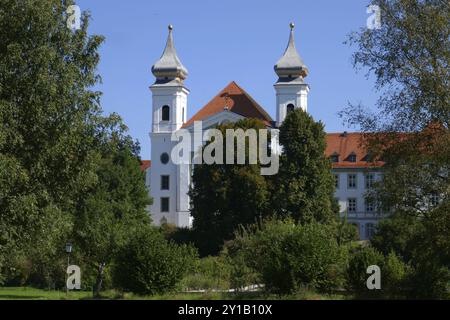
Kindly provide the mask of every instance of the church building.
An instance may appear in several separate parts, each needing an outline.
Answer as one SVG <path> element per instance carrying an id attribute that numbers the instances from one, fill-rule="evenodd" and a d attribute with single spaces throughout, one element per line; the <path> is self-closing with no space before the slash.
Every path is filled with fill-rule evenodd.
<path id="1" fill-rule="evenodd" d="M 165 49 L 161 57 L 152 67 L 152 72 L 156 79 L 150 89 L 152 94 L 151 160 L 143 161 L 141 167 L 146 173 L 146 181 L 153 203 L 149 208 L 153 221 L 157 225 L 166 222 L 181 227 L 191 227 L 192 221 L 189 210 L 190 203 L 188 194 L 192 169 L 191 164 L 174 164 L 170 157 L 171 151 L 177 142 L 170 141 L 173 133 L 183 128 L 194 132 L 194 121 L 202 121 L 203 131 L 222 123 L 233 122 L 246 118 L 256 118 L 265 123 L 268 129 L 279 127 L 289 112 L 297 108 L 307 111 L 309 86 L 305 80 L 309 71 L 296 49 L 294 38 L 294 24 L 291 23 L 289 40 L 286 50 L 274 68 L 278 79 L 274 85 L 276 97 L 276 119 L 274 120 L 246 91 L 233 81 L 223 89 L 191 118 L 187 119 L 189 89 L 183 84 L 189 73 L 178 57 L 174 45 L 172 26 L 169 26 L 169 33 Z M 361 239 L 370 239 L 377 222 L 385 216 L 377 210 L 375 205 L 366 199 L 365 194 L 375 181 L 382 177 L 382 163 L 373 164 L 367 160 L 367 153 L 360 145 L 361 133 L 327 133 L 326 156 L 330 158 L 336 185 L 335 197 L 339 201 L 341 217 L 346 216 L 349 222 L 357 225 Z"/>

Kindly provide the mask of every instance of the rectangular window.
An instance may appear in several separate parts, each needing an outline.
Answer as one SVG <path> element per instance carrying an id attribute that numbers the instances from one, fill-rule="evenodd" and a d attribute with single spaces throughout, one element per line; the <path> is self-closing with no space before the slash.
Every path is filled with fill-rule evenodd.
<path id="1" fill-rule="evenodd" d="M 348 188 L 351 189 L 355 189 L 357 186 L 357 175 L 355 174 L 348 174 Z"/>
<path id="2" fill-rule="evenodd" d="M 365 203 L 366 212 L 370 213 L 374 212 L 375 208 L 373 201 L 369 199 L 367 199 L 366 198 Z"/>
<path id="3" fill-rule="evenodd" d="M 439 205 L 440 199 L 439 195 L 436 193 L 432 193 L 431 196 L 431 201 L 430 201 L 432 206 L 435 207 Z"/>
<path id="4" fill-rule="evenodd" d="M 349 154 L 348 161 L 351 162 L 356 162 L 357 158 L 356 159 L 356 154 L 351 154 L 350 156 Z"/>
<path id="5" fill-rule="evenodd" d="M 339 189 L 339 174 L 335 174 L 334 176 L 335 182 L 335 188 L 338 189 Z"/>
<path id="6" fill-rule="evenodd" d="M 169 199 L 168 197 L 164 197 L 160 199 L 161 211 L 162 212 L 169 212 Z"/>
<path id="7" fill-rule="evenodd" d="M 356 198 L 349 198 L 348 201 L 348 212 L 355 213 L 357 210 L 357 202 Z"/>
<path id="8" fill-rule="evenodd" d="M 162 175 L 161 178 L 161 190 L 169 190 L 170 188 L 170 177 L 167 175 Z"/>
<path id="9" fill-rule="evenodd" d="M 367 239 L 371 239 L 373 236 L 375 229 L 375 228 L 374 224 L 370 223 L 369 223 L 365 225 L 366 227 L 366 237 Z"/>
<path id="10" fill-rule="evenodd" d="M 374 181 L 374 174 L 370 173 L 368 174 L 366 174 L 365 179 L 365 185 L 366 189 L 371 189 L 373 187 Z"/>

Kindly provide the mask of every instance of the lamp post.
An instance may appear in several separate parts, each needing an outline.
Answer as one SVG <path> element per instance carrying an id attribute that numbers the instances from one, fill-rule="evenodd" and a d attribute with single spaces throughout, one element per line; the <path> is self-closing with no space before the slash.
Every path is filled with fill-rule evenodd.
<path id="1" fill-rule="evenodd" d="M 71 266 L 70 265 L 70 254 L 72 251 L 72 244 L 69 242 L 67 242 L 65 246 L 65 250 L 67 254 L 67 267 Z M 67 272 L 66 275 L 66 294 L 68 293 L 67 280 Z"/>

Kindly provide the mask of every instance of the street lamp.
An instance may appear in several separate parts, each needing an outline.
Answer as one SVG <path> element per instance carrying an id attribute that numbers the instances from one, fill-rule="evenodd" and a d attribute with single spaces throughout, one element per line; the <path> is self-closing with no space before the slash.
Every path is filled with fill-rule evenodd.
<path id="1" fill-rule="evenodd" d="M 66 253 L 70 254 L 72 251 L 72 244 L 70 243 L 66 243 L 65 247 Z"/>
<path id="2" fill-rule="evenodd" d="M 67 267 L 71 266 L 70 265 L 70 254 L 72 251 L 72 244 L 69 242 L 67 242 L 65 246 L 65 250 L 67 254 Z M 68 292 L 67 283 L 66 286 L 66 295 Z"/>

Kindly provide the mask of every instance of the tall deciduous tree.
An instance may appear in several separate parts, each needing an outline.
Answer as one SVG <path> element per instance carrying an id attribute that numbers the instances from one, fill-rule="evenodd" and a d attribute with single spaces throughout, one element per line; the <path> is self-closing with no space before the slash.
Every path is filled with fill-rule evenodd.
<path id="1" fill-rule="evenodd" d="M 104 119 L 97 133 L 96 138 L 100 152 L 100 158 L 97 164 L 96 172 L 98 179 L 97 183 L 78 199 L 73 234 L 74 244 L 81 253 L 82 259 L 87 263 L 87 268 L 96 270 L 96 279 L 93 285 L 94 297 L 98 297 L 102 288 L 105 268 L 113 261 L 118 251 L 138 229 L 149 227 L 151 220 L 146 208 L 151 202 L 144 182 L 145 178 L 139 167 L 139 146 L 126 133 L 127 128 L 123 125 L 120 118 L 115 114 L 108 118 Z"/>
<path id="2" fill-rule="evenodd" d="M 351 105 L 341 113 L 348 123 L 359 127 L 365 134 L 362 142 L 370 151 L 373 157 L 386 161 L 385 180 L 378 192 L 379 199 L 387 207 L 396 207 L 402 211 L 425 216 L 433 197 L 437 196 L 448 202 L 450 181 L 450 150 L 449 146 L 450 138 L 449 128 L 450 122 L 450 41 L 450 7 L 447 1 L 435 0 L 373 0 L 371 4 L 379 6 L 381 15 L 381 24 L 379 29 L 363 29 L 350 35 L 349 43 L 358 47 L 352 58 L 355 66 L 368 69 L 368 74 L 374 74 L 376 81 L 376 88 L 381 94 L 374 111 L 360 106 Z"/>
<path id="3" fill-rule="evenodd" d="M 362 142 L 372 154 L 373 158 L 385 161 L 384 178 L 373 194 L 385 209 L 395 213 L 394 217 L 381 224 L 374 242 L 383 252 L 392 247 L 415 267 L 416 278 L 411 283 L 412 297 L 442 297 L 446 295 L 446 284 L 450 277 L 450 265 L 448 259 L 448 231 L 450 192 L 450 70 L 450 8 L 448 1 L 434 0 L 373 0 L 372 4 L 380 6 L 381 24 L 379 29 L 358 31 L 350 35 L 350 43 L 357 46 L 353 59 L 355 66 L 369 69 L 368 74 L 375 75 L 376 87 L 381 95 L 375 109 L 371 112 L 363 107 L 350 105 L 342 114 L 349 123 L 360 127 L 365 134 Z"/>
<path id="4" fill-rule="evenodd" d="M 326 139 L 323 124 L 315 121 L 310 115 L 300 109 L 296 109 L 288 114 L 280 129 L 280 141 L 283 151 L 280 161 L 280 172 L 275 178 L 276 182 L 272 185 L 275 187 L 273 205 L 275 210 L 282 216 L 289 216 L 301 223 L 306 223 L 314 221 L 325 223 L 334 221 L 337 211 L 337 206 L 334 196 L 334 182 L 332 174 L 330 161 L 325 157 Z"/>
<path id="5" fill-rule="evenodd" d="M 260 164 L 249 164 L 249 147 L 247 138 L 245 165 L 217 164 L 204 164 L 195 166 L 193 177 L 193 187 L 190 192 L 192 207 L 191 213 L 194 219 L 193 227 L 199 252 L 203 255 L 218 253 L 225 240 L 232 239 L 234 230 L 240 225 L 245 225 L 253 223 L 260 218 L 266 216 L 267 212 L 268 190 L 268 180 L 260 174 Z M 224 145 L 226 145 L 226 129 L 265 129 L 264 124 L 254 119 L 246 119 L 232 124 L 222 125 L 218 127 L 224 138 Z M 226 149 L 223 154 L 224 164 L 226 157 Z"/>
<path id="6" fill-rule="evenodd" d="M 96 70 L 99 59 L 98 48 L 102 41 L 101 37 L 87 35 L 88 15 L 82 15 L 81 30 L 73 31 L 68 28 L 66 10 L 74 2 L 70 0 L 1 0 L 0 6 L 0 254 L 16 249 L 35 247 L 44 252 L 48 249 L 53 252 L 61 248 L 70 229 L 75 208 L 75 199 L 95 183 L 94 163 L 96 151 L 92 148 L 93 138 L 92 132 L 99 109 L 99 93 L 91 89 L 99 80 Z"/>

